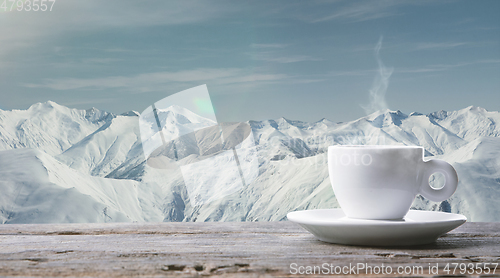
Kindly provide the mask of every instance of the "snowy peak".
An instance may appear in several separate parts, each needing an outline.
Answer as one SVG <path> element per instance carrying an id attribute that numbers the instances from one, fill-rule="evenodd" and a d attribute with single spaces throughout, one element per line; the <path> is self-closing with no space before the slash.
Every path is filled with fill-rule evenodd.
<path id="1" fill-rule="evenodd" d="M 169 124 L 182 125 L 194 123 L 194 124 L 201 123 L 211 123 L 216 124 L 213 120 L 206 118 L 202 117 L 187 109 L 176 105 L 172 105 L 165 109 L 156 109 L 158 117 L 162 126 Z"/>
<path id="2" fill-rule="evenodd" d="M 114 117 L 113 114 L 95 109 L 83 110 L 75 109 L 71 109 L 51 101 L 42 103 L 38 103 L 31 106 L 26 110 L 0 111 L 0 132 L 2 135 L 0 138 L 0 149 L 27 148 L 36 148 L 52 155 L 58 154 L 70 147 Z"/>
<path id="3" fill-rule="evenodd" d="M 36 103 L 32 105 L 28 108 L 29 111 L 44 110 L 48 110 L 55 109 L 64 110 L 69 109 L 69 108 L 60 105 L 54 102 L 49 100 L 49 101 L 38 103 Z"/>
<path id="4" fill-rule="evenodd" d="M 427 114 L 430 119 L 434 119 L 443 120 L 448 116 L 448 112 L 443 110 L 438 111 Z"/>
<path id="5" fill-rule="evenodd" d="M 470 105 L 472 106 L 466 107 L 466 108 L 459 111 L 469 111 L 473 113 L 485 113 L 489 112 L 485 109 L 481 107 Z"/>
<path id="6" fill-rule="evenodd" d="M 41 117 L 49 117 L 49 115 L 54 115 L 54 117 L 61 115 L 66 115 L 72 117 L 83 117 L 91 122 L 96 123 L 101 121 L 105 121 L 115 116 L 115 115 L 109 112 L 103 111 L 93 107 L 85 110 L 70 108 L 58 104 L 52 101 L 48 101 L 46 102 L 33 104 L 26 110 L 27 114 L 34 118 L 34 116 Z M 20 110 L 21 113 L 24 110 Z"/>
<path id="7" fill-rule="evenodd" d="M 471 106 L 457 111 L 449 112 L 443 111 L 432 113 L 430 114 L 429 119 L 433 120 L 459 137 L 469 141 L 475 140 L 478 136 L 483 137 L 493 136 L 496 137 L 500 135 L 500 114 L 497 112 L 489 112 L 483 108 L 479 107 Z"/>
<path id="8" fill-rule="evenodd" d="M 92 107 L 92 108 L 85 110 L 85 118 L 91 122 L 95 123 L 99 122 L 103 122 L 108 121 L 117 116 L 114 115 L 114 114 L 104 111 Z"/>
<path id="9" fill-rule="evenodd" d="M 140 113 L 136 111 L 132 110 L 132 111 L 125 112 L 119 115 L 123 116 L 127 116 L 136 117 L 140 116 Z"/>
<path id="10" fill-rule="evenodd" d="M 408 116 L 400 111 L 401 110 L 393 111 L 388 110 L 382 113 L 381 113 L 377 116 L 374 114 L 369 115 L 368 118 L 372 118 L 371 122 L 372 122 L 374 126 L 380 128 L 384 126 L 388 126 L 394 124 L 392 125 L 400 126 L 403 120 L 404 120 L 409 117 Z M 373 118 L 371 117 L 376 116 Z"/>

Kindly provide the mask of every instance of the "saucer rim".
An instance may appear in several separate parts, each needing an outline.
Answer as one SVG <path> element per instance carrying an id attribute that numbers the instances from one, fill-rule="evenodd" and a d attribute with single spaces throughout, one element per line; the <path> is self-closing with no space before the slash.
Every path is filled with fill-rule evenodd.
<path id="1" fill-rule="evenodd" d="M 367 226 L 365 225 L 374 226 L 399 226 L 426 225 L 442 223 L 463 223 L 467 222 L 467 217 L 461 214 L 450 213 L 446 212 L 436 211 L 414 210 L 410 210 L 402 220 L 385 220 L 365 219 L 349 218 L 346 216 L 341 208 L 334 208 L 330 209 L 322 209 L 304 210 L 294 211 L 287 213 L 287 220 L 295 223 L 309 225 L 332 226 Z M 319 212 L 321 211 L 328 211 L 337 213 L 341 212 L 345 216 L 336 218 L 329 218 L 324 220 L 312 219 L 304 219 L 303 214 Z M 411 214 L 438 214 L 450 216 L 450 219 L 438 219 L 423 221 L 415 220 L 411 219 Z M 403 221 L 408 220 L 410 221 Z"/>
<path id="2" fill-rule="evenodd" d="M 411 246 L 429 244 L 433 243 L 441 236 L 457 228 L 465 223 L 467 219 L 464 215 L 442 212 L 414 210 L 409 211 L 410 216 L 413 214 L 420 214 L 435 215 L 431 221 L 406 219 L 408 215 L 404 218 L 408 221 L 374 220 L 354 219 L 345 217 L 344 212 L 339 208 L 334 209 L 321 209 L 297 211 L 288 213 L 287 218 L 292 222 L 297 224 L 315 236 L 318 240 L 330 243 L 336 244 L 358 246 L 383 247 L 398 246 Z M 325 219 L 319 217 L 311 217 L 311 213 L 316 213 L 321 210 Z M 325 213 L 332 213 L 332 217 L 325 216 Z M 436 220 L 436 214 L 440 215 Z"/>

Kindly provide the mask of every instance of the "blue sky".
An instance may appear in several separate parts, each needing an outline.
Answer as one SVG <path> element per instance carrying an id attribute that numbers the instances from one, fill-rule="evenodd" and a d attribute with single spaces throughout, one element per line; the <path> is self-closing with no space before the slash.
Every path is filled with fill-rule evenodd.
<path id="1" fill-rule="evenodd" d="M 133 110 L 141 111 L 153 103 L 171 94 L 202 84 L 207 85 L 219 121 L 259 120 L 283 117 L 306 121 L 315 121 L 325 118 L 335 121 L 347 121 L 366 115 L 370 102 L 370 89 L 380 95 L 388 108 L 409 113 L 415 111 L 426 113 L 439 110 L 457 110 L 470 105 L 480 106 L 490 110 L 500 110 L 500 1 L 207 1 L 196 1 L 56 0 L 52 12 L 5 12 L 0 8 L 0 109 L 25 109 L 34 103 L 50 100 L 69 107 L 84 108 L 94 107 L 117 113 Z M 383 62 L 385 78 L 381 78 L 379 62 Z M 376 45 L 380 46 L 377 62 Z"/>

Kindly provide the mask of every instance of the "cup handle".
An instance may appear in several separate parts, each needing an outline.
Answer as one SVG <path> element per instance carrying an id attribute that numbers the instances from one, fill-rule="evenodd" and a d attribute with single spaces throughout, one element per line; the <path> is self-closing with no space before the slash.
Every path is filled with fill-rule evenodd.
<path id="1" fill-rule="evenodd" d="M 443 201 L 451 197 L 456 190 L 458 183 L 458 176 L 454 168 L 448 163 L 442 160 L 434 159 L 433 160 L 425 161 L 424 164 L 423 178 L 421 187 L 419 193 L 426 198 L 432 201 L 437 202 Z M 429 177 L 435 173 L 442 173 L 445 178 L 445 182 L 443 187 L 438 189 L 432 188 L 429 183 Z"/>

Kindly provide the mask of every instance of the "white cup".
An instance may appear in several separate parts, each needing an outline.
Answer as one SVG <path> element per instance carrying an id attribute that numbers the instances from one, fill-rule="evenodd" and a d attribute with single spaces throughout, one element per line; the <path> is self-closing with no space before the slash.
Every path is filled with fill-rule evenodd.
<path id="1" fill-rule="evenodd" d="M 424 147 L 412 146 L 344 146 L 329 146 L 328 153 L 328 166 L 331 183 L 336 197 L 343 211 L 349 218 L 394 220 L 403 218 L 409 210 L 416 195 L 420 194 L 429 200 L 438 202 L 446 200 L 455 192 L 458 182 L 458 177 L 456 171 L 449 163 L 438 159 L 424 161 Z M 434 173 L 442 173 L 445 178 L 444 186 L 438 190 L 429 185 L 429 177 Z"/>

